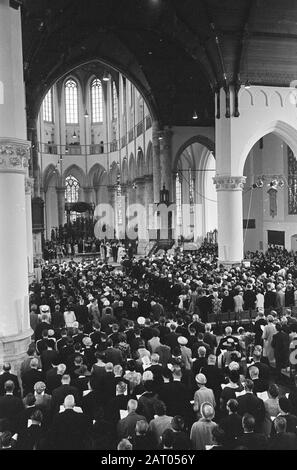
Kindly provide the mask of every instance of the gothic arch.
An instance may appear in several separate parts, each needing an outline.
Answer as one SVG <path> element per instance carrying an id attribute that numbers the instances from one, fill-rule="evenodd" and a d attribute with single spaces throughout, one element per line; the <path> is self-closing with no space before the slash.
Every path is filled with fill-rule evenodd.
<path id="1" fill-rule="evenodd" d="M 48 190 L 49 184 L 52 179 L 55 178 L 56 185 L 61 177 L 59 171 L 55 165 L 51 163 L 46 168 L 43 173 L 42 184 L 43 182 L 43 187 L 45 192 Z"/>
<path id="2" fill-rule="evenodd" d="M 239 167 L 239 174 L 243 174 L 244 165 L 249 154 L 254 145 L 263 137 L 268 134 L 272 133 L 280 137 L 292 150 L 295 155 L 297 155 L 297 130 L 287 123 L 283 121 L 273 121 L 264 127 L 254 134 L 252 138 L 249 139 L 243 148 L 243 150 L 240 156 Z"/>
<path id="3" fill-rule="evenodd" d="M 87 186 L 86 185 L 86 177 L 84 172 L 78 165 L 74 164 L 73 164 L 66 168 L 63 174 L 63 181 L 65 182 L 66 177 L 70 175 L 72 175 L 78 180 L 81 187 Z"/>
<path id="4" fill-rule="evenodd" d="M 149 175 L 153 174 L 153 148 L 152 143 L 150 140 L 147 147 L 145 162 L 146 173 Z"/>
<path id="5" fill-rule="evenodd" d="M 215 145 L 214 141 L 209 138 L 205 136 L 199 135 L 192 137 L 182 144 L 178 150 L 175 156 L 173 164 L 173 170 L 176 171 L 179 159 L 183 152 L 192 144 L 196 142 L 199 143 L 207 148 L 215 155 Z"/>
<path id="6" fill-rule="evenodd" d="M 133 181 L 136 177 L 136 167 L 135 158 L 133 153 L 131 153 L 129 159 L 129 171 L 128 176 L 130 181 Z"/>
<path id="7" fill-rule="evenodd" d="M 137 158 L 136 169 L 137 177 L 141 177 L 144 176 L 145 170 L 145 163 L 143 151 L 141 147 L 139 147 L 138 150 L 137 154 Z"/>

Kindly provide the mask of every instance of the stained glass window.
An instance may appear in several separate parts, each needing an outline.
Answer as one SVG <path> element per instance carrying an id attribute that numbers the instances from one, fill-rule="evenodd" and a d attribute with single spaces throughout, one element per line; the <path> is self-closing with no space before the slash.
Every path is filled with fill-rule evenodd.
<path id="1" fill-rule="evenodd" d="M 79 196 L 79 190 L 80 186 L 78 181 L 74 176 L 70 175 L 66 177 L 65 184 L 66 187 L 65 192 L 65 198 L 67 202 L 71 202 L 72 203 L 78 202 Z"/>

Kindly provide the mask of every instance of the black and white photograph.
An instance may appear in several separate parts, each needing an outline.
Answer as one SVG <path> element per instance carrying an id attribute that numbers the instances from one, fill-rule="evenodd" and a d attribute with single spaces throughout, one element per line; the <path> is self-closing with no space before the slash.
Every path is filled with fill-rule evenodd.
<path id="1" fill-rule="evenodd" d="M 297 0 L 0 0 L 0 451 L 10 450 L 21 459 L 36 450 L 45 456 L 64 455 L 76 463 L 77 452 L 96 464 L 134 468 L 150 465 L 196 466 L 212 462 L 214 450 L 266 451 L 297 450 Z"/>

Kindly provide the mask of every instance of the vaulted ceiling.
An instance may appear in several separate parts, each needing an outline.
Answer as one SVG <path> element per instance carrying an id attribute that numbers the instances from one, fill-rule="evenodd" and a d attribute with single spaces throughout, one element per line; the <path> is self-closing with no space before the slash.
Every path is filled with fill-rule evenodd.
<path id="1" fill-rule="evenodd" d="M 50 86 L 59 78 L 79 65 L 94 61 L 100 61 L 121 71 L 138 87 L 145 97 L 153 115 L 164 125 L 214 125 L 214 93 L 217 87 L 248 81 L 254 84 L 263 84 L 287 86 L 297 77 L 297 2 L 293 0 L 94 0 L 18 0 L 22 5 L 23 49 L 28 116 L 33 118 L 37 115 L 42 98 Z M 196 109 L 199 119 L 193 122 L 192 116 Z"/>

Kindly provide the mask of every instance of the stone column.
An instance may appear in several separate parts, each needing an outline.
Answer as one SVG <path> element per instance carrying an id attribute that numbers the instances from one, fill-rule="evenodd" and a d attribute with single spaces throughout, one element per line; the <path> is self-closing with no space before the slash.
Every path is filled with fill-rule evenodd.
<path id="1" fill-rule="evenodd" d="M 136 204 L 140 204 L 138 215 L 138 235 L 139 241 L 138 239 L 139 244 L 144 241 L 147 240 L 147 229 L 146 210 L 146 206 L 147 202 L 145 199 L 145 179 L 143 178 L 138 178 L 135 180 L 136 188 Z"/>
<path id="2" fill-rule="evenodd" d="M 226 265 L 238 264 L 242 261 L 244 256 L 243 249 L 243 232 L 242 209 L 242 190 L 246 178 L 242 176 L 220 176 L 218 175 L 213 178 L 218 195 L 218 253 L 219 263 Z"/>
<path id="3" fill-rule="evenodd" d="M 144 199 L 146 208 L 146 212 L 147 228 L 150 229 L 154 228 L 153 214 L 154 208 L 153 204 L 154 204 L 153 180 L 153 175 L 146 175 L 144 178 L 145 182 L 144 195 Z"/>
<path id="4" fill-rule="evenodd" d="M 31 198 L 32 192 L 34 185 L 33 179 L 26 177 L 25 182 L 25 188 L 26 210 L 26 224 L 27 246 L 27 251 L 28 273 L 29 283 L 33 282 L 34 276 L 34 263 L 33 244 L 32 221 L 32 213 Z"/>
<path id="5" fill-rule="evenodd" d="M 153 156 L 153 180 L 154 202 L 158 203 L 160 199 L 160 191 L 161 187 L 160 174 L 160 151 L 159 130 L 159 126 L 158 122 L 153 122 L 152 125 L 152 134 Z"/>
<path id="6" fill-rule="evenodd" d="M 23 358 L 28 346 L 32 332 L 29 320 L 28 274 L 27 255 L 25 180 L 25 176 L 28 172 L 30 143 L 26 139 L 25 92 L 23 78 L 22 43 L 20 10 L 11 8 L 9 0 L 0 0 L 0 151 L 0 244 L 1 248 L 0 255 L 0 362 L 8 361 L 12 363 L 16 373 L 18 365 Z"/>
<path id="7" fill-rule="evenodd" d="M 28 251 L 27 238 L 25 183 L 25 175 L 28 163 L 29 145 L 25 140 L 0 138 L 0 217 L 1 221 L 0 234 L 0 244 L 1 248 L 0 261 L 0 361 L 6 360 L 18 364 L 24 355 L 30 340 L 31 332 L 29 318 L 28 273 L 28 266 L 27 255 Z"/>
<path id="8" fill-rule="evenodd" d="M 64 225 L 65 221 L 65 187 L 57 187 L 56 189 L 57 193 L 58 205 L 58 220 L 59 226 Z"/>
<path id="9" fill-rule="evenodd" d="M 86 187 L 82 188 L 84 189 L 84 198 L 86 203 L 90 203 L 93 202 L 92 199 L 92 194 L 93 188 L 91 187 Z"/>
<path id="10" fill-rule="evenodd" d="M 111 210 L 109 216 L 108 214 L 108 219 L 110 227 L 112 227 L 113 231 L 112 233 L 114 233 L 114 231 L 116 228 L 116 223 L 115 225 L 116 217 L 116 213 L 115 194 L 115 189 L 114 185 L 109 185 L 108 188 L 108 202 L 112 210 Z"/>
<path id="11" fill-rule="evenodd" d="M 160 142 L 160 168 L 161 188 L 163 188 L 164 183 L 167 190 L 169 190 L 169 197 L 171 202 L 172 196 L 172 185 L 171 162 L 171 144 L 172 132 L 170 129 L 166 129 L 159 132 Z"/>

